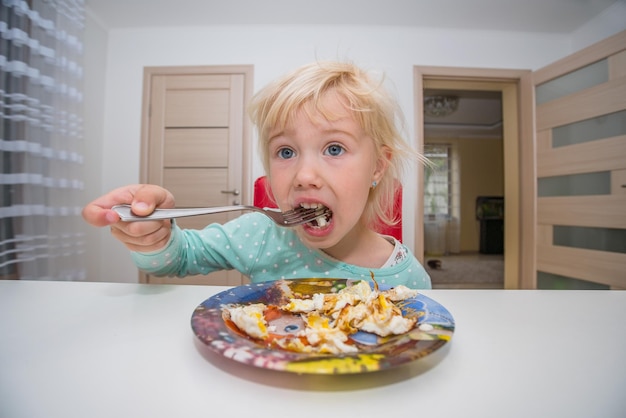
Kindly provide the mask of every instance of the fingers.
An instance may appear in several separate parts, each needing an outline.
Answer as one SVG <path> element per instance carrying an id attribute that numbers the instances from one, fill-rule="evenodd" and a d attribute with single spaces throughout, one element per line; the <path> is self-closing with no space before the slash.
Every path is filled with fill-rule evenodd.
<path id="1" fill-rule="evenodd" d="M 153 185 L 140 185 L 134 192 L 133 200 L 131 202 L 133 212 L 139 215 L 148 215 L 153 212 L 155 208 L 160 207 L 167 208 L 174 207 L 174 197 L 169 191 L 161 187 Z"/>
<path id="2" fill-rule="evenodd" d="M 111 226 L 111 234 L 117 239 L 123 243 L 126 247 L 132 251 L 143 252 L 149 252 L 158 250 L 164 247 L 169 239 L 171 232 L 171 223 L 168 219 L 161 221 L 129 222 L 117 222 Z"/>
<path id="3" fill-rule="evenodd" d="M 110 208 L 119 204 L 130 204 L 133 212 L 139 215 L 147 215 L 151 213 L 158 207 L 174 207 L 174 198 L 170 192 L 160 186 L 143 184 L 135 184 L 116 189 L 92 201 L 83 208 L 82 216 L 90 224 L 97 227 L 110 226 L 112 235 L 132 251 L 145 252 L 156 251 L 166 245 L 171 233 L 171 224 L 170 220 L 160 221 L 136 222 L 121 222 L 117 213 Z"/>
<path id="4" fill-rule="evenodd" d="M 115 212 L 111 210 L 112 206 L 120 204 L 132 204 L 132 211 L 140 215 L 148 215 L 157 207 L 174 207 L 174 199 L 170 192 L 159 186 L 153 185 L 137 184 L 122 187 L 114 190 L 96 199 L 88 204 L 83 208 L 82 215 L 85 220 L 91 225 L 99 227 L 111 225 L 119 221 L 119 217 Z"/>

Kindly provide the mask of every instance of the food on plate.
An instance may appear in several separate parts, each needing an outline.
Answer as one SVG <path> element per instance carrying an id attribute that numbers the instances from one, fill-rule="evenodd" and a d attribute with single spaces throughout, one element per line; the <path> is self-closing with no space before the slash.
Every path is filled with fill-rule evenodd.
<path id="1" fill-rule="evenodd" d="M 265 305 L 260 303 L 254 304 L 228 307 L 228 311 L 229 319 L 233 321 L 237 326 L 241 330 L 253 338 L 266 338 L 268 335 L 268 329 L 266 320 L 264 318 Z"/>
<path id="2" fill-rule="evenodd" d="M 237 329 L 251 338 L 264 341 L 269 345 L 296 352 L 332 354 L 354 353 L 359 351 L 359 347 L 349 336 L 358 332 L 366 332 L 382 337 L 403 334 L 413 329 L 417 321 L 417 316 L 404 316 L 397 303 L 416 296 L 418 291 L 402 285 L 381 292 L 376 284 L 373 290 L 367 281 L 360 281 L 332 293 L 316 293 L 306 298 L 289 297 L 285 303 L 278 306 L 259 303 L 247 304 L 230 304 L 222 307 L 222 314 L 225 321 L 233 324 Z"/>

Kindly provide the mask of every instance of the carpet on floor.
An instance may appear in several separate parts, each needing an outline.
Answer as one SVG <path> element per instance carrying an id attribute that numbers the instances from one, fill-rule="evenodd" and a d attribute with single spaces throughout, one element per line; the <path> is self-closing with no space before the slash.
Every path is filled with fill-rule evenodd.
<path id="1" fill-rule="evenodd" d="M 504 280 L 504 262 L 502 258 L 491 258 L 487 257 L 483 258 L 445 257 L 427 257 L 425 267 L 430 276 L 434 287 L 437 285 L 449 285 L 453 284 L 470 285 L 474 284 L 487 285 L 495 285 L 502 284 Z M 441 263 L 439 268 L 433 268 L 428 265 L 428 260 L 439 260 Z"/>

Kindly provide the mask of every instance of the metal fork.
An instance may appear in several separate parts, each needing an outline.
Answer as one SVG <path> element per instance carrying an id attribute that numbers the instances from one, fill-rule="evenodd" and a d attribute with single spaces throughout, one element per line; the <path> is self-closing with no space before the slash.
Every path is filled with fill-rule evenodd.
<path id="1" fill-rule="evenodd" d="M 116 205 L 111 208 L 119 215 L 121 220 L 126 222 L 159 220 L 210 214 L 233 211 L 254 211 L 262 213 L 281 226 L 288 227 L 293 227 L 310 222 L 315 219 L 328 215 L 332 212 L 327 208 L 312 208 L 310 209 L 300 208 L 283 212 L 278 209 L 268 208 L 260 208 L 253 206 L 240 205 L 215 207 L 197 208 L 175 208 L 171 209 L 159 208 L 155 209 L 150 215 L 144 216 L 135 215 L 131 210 L 131 205 Z"/>

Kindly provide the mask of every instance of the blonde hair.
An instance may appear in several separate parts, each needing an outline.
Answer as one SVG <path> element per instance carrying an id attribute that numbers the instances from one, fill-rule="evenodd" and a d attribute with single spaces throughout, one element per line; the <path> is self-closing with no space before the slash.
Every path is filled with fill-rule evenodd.
<path id="1" fill-rule="evenodd" d="M 368 203 L 365 210 L 364 218 L 368 225 L 372 226 L 381 221 L 389 225 L 396 223 L 400 220 L 394 218 L 394 196 L 405 164 L 412 155 L 422 161 L 421 155 L 413 151 L 407 144 L 397 128 L 397 124 L 402 120 L 402 114 L 397 103 L 382 86 L 383 80 L 375 80 L 354 64 L 343 62 L 316 62 L 301 67 L 270 84 L 261 90 L 253 97 L 249 109 L 250 115 L 258 130 L 259 148 L 266 173 L 269 173 L 269 157 L 268 152 L 270 131 L 284 128 L 297 111 L 304 109 L 310 114 L 317 112 L 330 120 L 334 117 L 323 105 L 325 94 L 332 91 L 345 100 L 348 108 L 367 135 L 373 139 L 377 156 L 387 161 L 387 170 L 374 188 L 370 192 Z"/>

